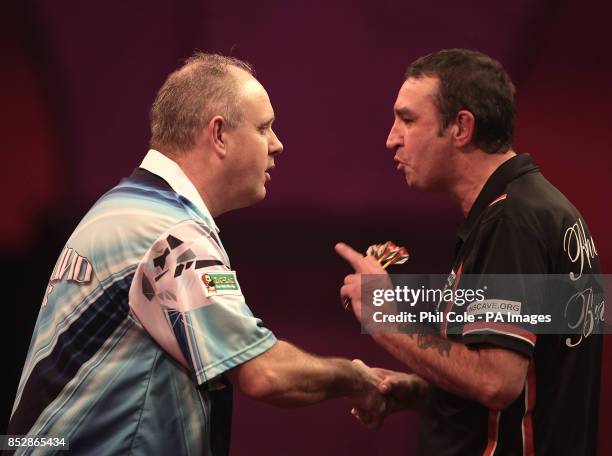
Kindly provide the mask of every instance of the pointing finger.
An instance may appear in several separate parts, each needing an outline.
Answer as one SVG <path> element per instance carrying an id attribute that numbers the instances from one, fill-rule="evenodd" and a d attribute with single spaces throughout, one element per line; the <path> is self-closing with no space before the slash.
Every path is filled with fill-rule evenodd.
<path id="1" fill-rule="evenodd" d="M 361 262 L 364 257 L 360 253 L 356 251 L 348 245 L 343 243 L 338 243 L 335 247 L 335 251 L 351 265 L 357 272 L 361 272 L 362 270 Z"/>

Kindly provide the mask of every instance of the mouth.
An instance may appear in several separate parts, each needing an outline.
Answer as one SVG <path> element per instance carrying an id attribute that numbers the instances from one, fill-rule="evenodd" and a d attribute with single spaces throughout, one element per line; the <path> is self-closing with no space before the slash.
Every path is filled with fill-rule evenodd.
<path id="1" fill-rule="evenodd" d="M 394 159 L 394 161 L 398 162 L 396 168 L 398 171 L 402 171 L 407 165 L 401 161 L 399 160 L 397 156 L 395 156 Z"/>
<path id="2" fill-rule="evenodd" d="M 271 180 L 271 176 L 269 172 L 267 171 L 270 171 L 275 168 L 275 165 L 273 165 L 266 169 L 265 173 L 266 182 L 272 181 Z"/>

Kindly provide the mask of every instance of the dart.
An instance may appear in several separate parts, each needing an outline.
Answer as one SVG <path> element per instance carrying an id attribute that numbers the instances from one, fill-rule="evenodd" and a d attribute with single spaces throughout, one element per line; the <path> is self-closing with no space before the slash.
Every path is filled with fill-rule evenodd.
<path id="1" fill-rule="evenodd" d="M 404 247 L 398 246 L 390 241 L 388 241 L 383 244 L 376 244 L 370 245 L 366 251 L 366 256 L 372 256 L 380 263 L 383 269 L 386 269 L 388 266 L 396 264 L 402 264 L 407 262 L 409 258 L 409 251 Z M 348 297 L 343 300 L 344 309 L 348 311 L 351 305 L 351 301 Z"/>

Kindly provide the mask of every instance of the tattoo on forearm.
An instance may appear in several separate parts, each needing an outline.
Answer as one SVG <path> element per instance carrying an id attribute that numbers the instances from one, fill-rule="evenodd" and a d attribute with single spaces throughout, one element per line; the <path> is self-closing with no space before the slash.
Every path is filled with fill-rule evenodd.
<path id="1" fill-rule="evenodd" d="M 441 338 L 439 336 L 432 334 L 417 334 L 417 346 L 423 350 L 431 348 L 436 349 L 441 356 L 450 356 L 451 344 L 449 340 Z"/>

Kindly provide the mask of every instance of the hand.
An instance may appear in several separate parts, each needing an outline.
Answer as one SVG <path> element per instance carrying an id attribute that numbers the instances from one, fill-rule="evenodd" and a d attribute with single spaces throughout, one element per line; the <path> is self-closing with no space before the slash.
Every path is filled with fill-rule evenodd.
<path id="1" fill-rule="evenodd" d="M 371 368 L 381 380 L 378 386 L 378 390 L 385 395 L 387 400 L 386 407 L 387 415 L 401 410 L 411 409 L 412 410 L 417 409 L 421 406 L 428 387 L 427 382 L 415 374 L 404 373 L 381 368 Z"/>
<path id="2" fill-rule="evenodd" d="M 410 374 L 379 368 L 371 368 L 381 381 L 378 385 L 378 390 L 385 395 L 386 400 L 384 413 L 377 418 L 377 427 L 381 425 L 390 414 L 403 410 L 413 410 L 421 408 L 423 404 L 428 385 L 423 379 L 414 374 Z M 369 413 L 356 407 L 351 410 L 352 415 L 363 424 L 367 426 L 370 419 Z"/>
<path id="3" fill-rule="evenodd" d="M 362 384 L 360 391 L 349 398 L 353 406 L 353 410 L 360 410 L 359 421 L 369 428 L 377 428 L 381 426 L 386 412 L 386 400 L 378 388 L 380 380 L 379 376 L 370 368 L 360 360 L 356 359 L 352 361 Z"/>
<path id="4" fill-rule="evenodd" d="M 370 256 L 364 256 L 346 244 L 342 243 L 338 243 L 335 247 L 336 252 L 348 262 L 354 269 L 356 273 L 347 275 L 344 280 L 344 283 L 340 291 L 342 303 L 347 297 L 351 300 L 353 312 L 359 321 L 361 318 L 361 309 L 362 305 L 361 296 L 361 278 L 362 274 L 383 274 L 387 275 L 387 273 L 376 259 Z"/>

